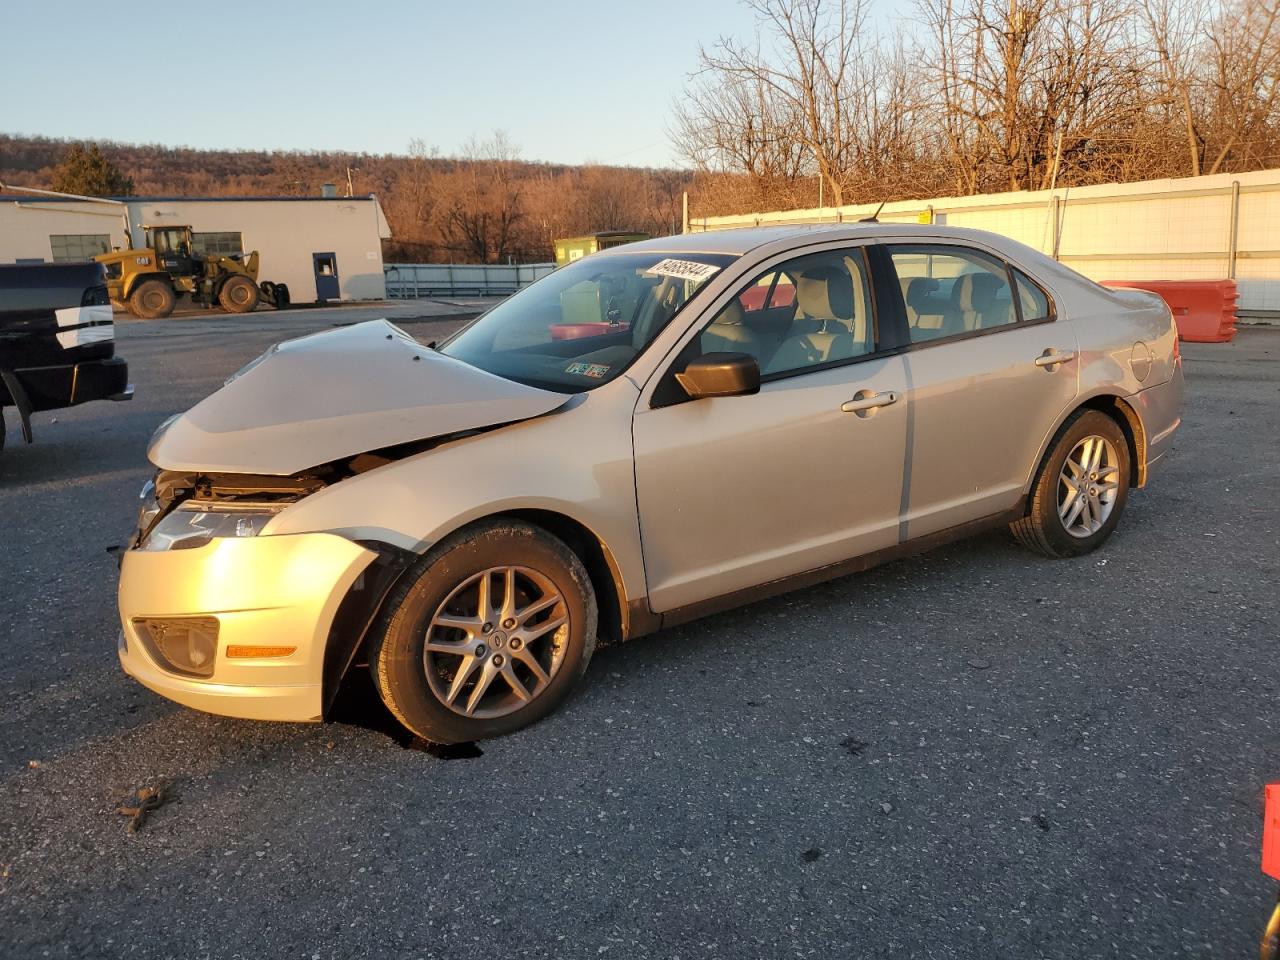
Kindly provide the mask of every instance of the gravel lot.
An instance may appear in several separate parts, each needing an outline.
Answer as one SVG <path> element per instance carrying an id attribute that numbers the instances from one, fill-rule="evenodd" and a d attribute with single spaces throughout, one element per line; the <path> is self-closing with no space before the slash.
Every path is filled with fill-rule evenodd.
<path id="1" fill-rule="evenodd" d="M 908 957 L 1250 956 L 1275 893 L 1258 869 L 1262 784 L 1280 777 L 1277 567 L 1280 563 L 1280 329 L 1244 329 L 1233 345 L 1185 346 L 1188 398 L 1178 449 L 1147 490 L 1133 494 L 1118 534 L 1103 551 L 1074 563 L 1039 559 L 996 534 L 599 652 L 582 691 L 555 717 L 460 760 L 402 748 L 363 686 L 350 691 L 341 723 L 282 726 L 205 716 L 170 704 L 124 677 L 115 659 L 115 559 L 106 551 L 131 527 L 149 433 L 274 341 L 363 315 L 331 310 L 119 324 L 118 339 L 138 384 L 136 400 L 38 415 L 34 447 L 11 440 L 0 459 L 0 516 L 6 540 L 0 570 L 0 953 L 7 957 Z M 137 786 L 167 779 L 178 795 L 133 836 L 116 810 Z M 438 337 L 467 304 L 390 308 L 416 337 Z"/>

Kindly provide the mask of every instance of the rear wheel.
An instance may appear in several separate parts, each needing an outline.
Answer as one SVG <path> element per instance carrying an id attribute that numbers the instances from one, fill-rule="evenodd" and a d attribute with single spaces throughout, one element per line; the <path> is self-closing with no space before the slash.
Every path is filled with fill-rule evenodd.
<path id="1" fill-rule="evenodd" d="M 236 313 L 245 313 L 250 312 L 256 308 L 259 302 L 260 294 L 257 286 L 249 277 L 242 275 L 237 275 L 228 279 L 223 285 L 218 296 L 219 301 L 226 311 Z"/>
<path id="2" fill-rule="evenodd" d="M 370 653 L 370 666 L 384 702 L 405 727 L 427 740 L 442 743 L 460 743 L 504 735 L 541 719 L 565 700 L 586 669 L 596 642 L 597 606 L 589 578 L 579 558 L 560 541 L 539 528 L 515 520 L 490 522 L 467 530 L 431 549 L 419 567 L 420 573 L 398 588 L 388 602 L 389 613 Z"/>
<path id="3" fill-rule="evenodd" d="M 142 281 L 131 293 L 128 302 L 130 312 L 137 317 L 145 319 L 154 319 L 165 318 L 172 314 L 176 301 L 176 295 L 171 285 L 165 281 L 157 279 Z"/>
<path id="4" fill-rule="evenodd" d="M 1013 533 L 1024 546 L 1051 557 L 1071 557 L 1091 552 L 1108 539 L 1118 523 L 1126 503 L 1132 470 L 1127 440 L 1115 420 L 1096 410 L 1081 410 L 1068 419 L 1055 438 L 1036 478 L 1026 516 L 1010 525 Z"/>

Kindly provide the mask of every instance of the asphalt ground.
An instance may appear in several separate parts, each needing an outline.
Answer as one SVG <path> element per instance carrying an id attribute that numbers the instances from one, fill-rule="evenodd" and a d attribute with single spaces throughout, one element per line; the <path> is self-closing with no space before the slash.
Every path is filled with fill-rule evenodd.
<path id="1" fill-rule="evenodd" d="M 1232 345 L 1184 345 L 1188 393 L 1178 447 L 1145 491 L 1134 492 L 1115 538 L 1082 561 L 1049 561 L 1024 552 L 1000 532 L 598 652 L 581 691 L 555 716 L 460 759 L 404 748 L 360 681 L 346 694 L 340 722 L 284 726 L 208 716 L 170 704 L 122 675 L 115 657 L 115 545 L 132 525 L 148 436 L 160 421 L 200 399 L 273 341 L 362 315 L 293 312 L 118 325 L 119 351 L 131 361 L 137 398 L 36 416 L 36 445 L 9 444 L 0 463 L 0 955 L 7 957 L 1018 957 L 1234 957 L 1252 954 L 1276 889 L 1258 870 L 1263 783 L 1280 777 L 1277 565 L 1280 561 L 1280 329 L 1244 329 Z M 164 780 L 175 796 L 133 835 L 117 810 L 138 787 Z M 426 341 L 458 322 L 436 313 L 404 325 Z"/>

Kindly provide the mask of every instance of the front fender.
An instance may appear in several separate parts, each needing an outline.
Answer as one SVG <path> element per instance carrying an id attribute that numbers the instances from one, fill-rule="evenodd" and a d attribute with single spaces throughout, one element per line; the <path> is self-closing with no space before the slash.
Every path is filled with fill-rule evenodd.
<path id="1" fill-rule="evenodd" d="M 263 531 L 264 535 L 317 531 L 332 532 L 356 541 L 377 541 L 421 554 L 448 535 L 479 518 L 519 510 L 538 510 L 563 515 L 594 533 L 614 559 L 627 601 L 646 595 L 636 504 L 630 425 L 636 387 L 622 377 L 553 414 L 457 440 L 336 483 L 281 511 Z"/>

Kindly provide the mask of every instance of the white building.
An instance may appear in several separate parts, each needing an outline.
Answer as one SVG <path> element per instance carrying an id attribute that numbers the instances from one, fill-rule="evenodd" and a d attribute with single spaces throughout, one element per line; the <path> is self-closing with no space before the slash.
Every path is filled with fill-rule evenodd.
<path id="1" fill-rule="evenodd" d="M 166 225 L 191 225 L 196 252 L 245 253 L 256 250 L 260 253 L 259 279 L 287 283 L 293 301 L 384 299 L 386 295 L 381 241 L 390 237 L 389 225 L 375 196 L 229 198 L 143 197 L 115 200 L 89 200 L 10 193 L 0 196 L 0 263 L 81 260 L 126 245 L 126 230 L 133 247 L 144 247 L 144 227 Z"/>

